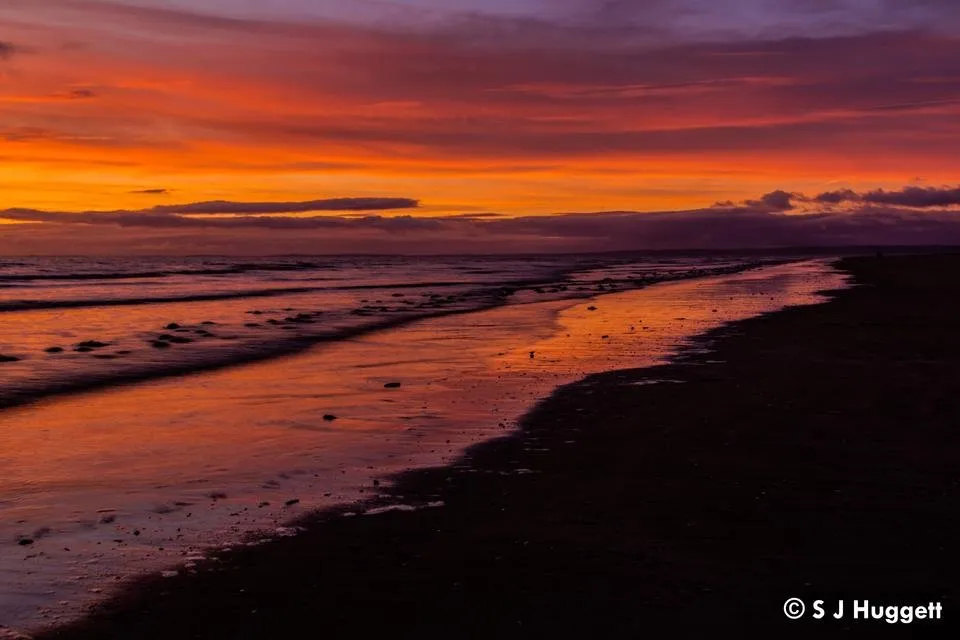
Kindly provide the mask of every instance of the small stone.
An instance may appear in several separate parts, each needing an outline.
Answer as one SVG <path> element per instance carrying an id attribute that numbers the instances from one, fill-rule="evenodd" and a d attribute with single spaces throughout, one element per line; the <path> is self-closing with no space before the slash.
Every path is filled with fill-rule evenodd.
<path id="1" fill-rule="evenodd" d="M 290 499 L 285 502 L 285 506 L 292 506 L 297 504 L 301 501 L 298 499 Z"/>
<path id="2" fill-rule="evenodd" d="M 28 546 L 34 544 L 34 540 L 29 538 L 23 537 L 18 540 L 18 545 L 23 546 Z"/>
<path id="3" fill-rule="evenodd" d="M 335 415 L 331 414 L 327 414 L 323 416 L 323 420 L 329 422 L 331 422 L 336 420 L 339 418 Z"/>
<path id="4" fill-rule="evenodd" d="M 65 348 L 57 346 L 53 346 L 55 347 L 50 347 L 46 349 L 45 350 L 46 353 L 54 354 L 59 353 L 63 353 Z"/>
<path id="5" fill-rule="evenodd" d="M 175 323 L 171 323 L 167 325 L 166 324 L 165 329 L 170 330 L 174 330 L 182 328 L 179 324 Z"/>
<path id="6" fill-rule="evenodd" d="M 5 363 L 16 362 L 20 360 L 21 359 L 16 357 L 0 354 L 0 363 Z"/>
<path id="7" fill-rule="evenodd" d="M 384 385 L 384 388 L 390 389 L 399 388 L 402 386 L 400 382 L 389 382 Z"/>

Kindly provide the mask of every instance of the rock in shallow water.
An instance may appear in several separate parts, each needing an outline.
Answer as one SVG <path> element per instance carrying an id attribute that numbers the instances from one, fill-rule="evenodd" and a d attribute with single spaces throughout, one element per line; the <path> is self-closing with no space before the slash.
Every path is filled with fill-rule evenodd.
<path id="1" fill-rule="evenodd" d="M 94 340 L 79 342 L 76 346 L 77 350 L 82 349 L 97 349 L 109 346 L 109 343 L 106 343 Z"/>

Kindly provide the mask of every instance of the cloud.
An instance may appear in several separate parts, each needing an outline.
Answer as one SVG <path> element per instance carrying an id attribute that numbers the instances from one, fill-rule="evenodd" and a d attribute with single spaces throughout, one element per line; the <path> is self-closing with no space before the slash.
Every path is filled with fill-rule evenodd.
<path id="1" fill-rule="evenodd" d="M 862 203 L 876 205 L 888 205 L 921 209 L 960 206 L 960 187 L 930 187 L 908 186 L 899 190 L 889 191 L 881 189 L 860 193 L 847 189 L 822 193 L 813 198 L 814 202 L 829 204 L 854 203 Z"/>
<path id="2" fill-rule="evenodd" d="M 560 32 L 539 31 L 524 17 L 461 19 L 394 29 L 330 21 L 288 23 L 105 4 L 86 5 L 82 20 L 109 19 L 104 45 L 78 54 L 86 67 L 117 80 L 122 89 L 103 93 L 103 110 L 80 119 L 24 113 L 20 126 L 54 129 L 80 145 L 92 128 L 101 137 L 139 142 L 153 139 L 158 131 L 194 133 L 239 149 L 327 150 L 342 161 L 367 155 L 381 162 L 399 157 L 439 161 L 478 157 L 512 163 L 518 158 L 537 161 L 600 156 L 629 157 L 716 152 L 739 155 L 762 151 L 777 157 L 826 152 L 820 141 L 831 138 L 833 154 L 849 153 L 878 163 L 883 151 L 916 150 L 918 137 L 931 159 L 953 153 L 950 135 L 942 135 L 956 119 L 960 97 L 960 40 L 924 31 L 884 29 L 826 37 L 762 31 L 736 40 L 677 38 L 650 42 L 610 40 L 623 27 L 566 22 Z M 659 2 L 608 3 L 606 13 L 640 10 L 684 22 L 683 7 L 711 7 L 709 2 Z M 149 20 L 151 31 L 134 40 L 123 40 L 123 26 L 137 27 Z M 737 19 L 751 14 L 717 3 L 712 11 Z M 232 39 L 252 35 L 243 49 L 226 46 Z M 495 45 L 483 39 L 491 29 L 499 34 Z M 169 56 L 170 42 L 177 42 L 177 56 Z M 123 61 L 110 53 L 123 45 Z"/>
<path id="3" fill-rule="evenodd" d="M 839 204 L 845 202 L 856 202 L 860 200 L 860 196 L 855 191 L 848 189 L 835 190 L 837 191 L 826 192 L 819 194 L 813 198 L 814 202 L 825 204 Z"/>
<path id="4" fill-rule="evenodd" d="M 784 212 L 796 208 L 792 201 L 798 195 L 781 190 L 776 190 L 762 196 L 757 200 L 747 200 L 746 205 L 760 211 L 771 212 Z"/>
<path id="5" fill-rule="evenodd" d="M 0 211 L 0 219 L 21 222 L 35 222 L 61 224 L 107 225 L 157 227 L 191 227 L 218 226 L 211 218 L 189 216 L 232 216 L 218 221 L 222 227 L 239 226 L 284 227 L 288 228 L 325 226 L 333 223 L 331 217 L 295 218 L 280 215 L 327 211 L 372 211 L 411 209 L 419 207 L 419 201 L 407 198 L 334 198 L 299 202 L 248 202 L 214 201 L 172 205 L 160 205 L 141 210 L 87 211 L 78 212 L 48 211 L 26 208 L 10 208 Z M 148 194 L 166 194 L 168 189 L 148 189 L 131 193 Z M 354 218 L 360 225 L 365 218 Z"/>
<path id="6" fill-rule="evenodd" d="M 97 97 L 97 95 L 93 90 L 89 89 L 73 89 L 62 95 L 65 97 L 71 99 L 91 99 Z"/>
<path id="7" fill-rule="evenodd" d="M 8 59 L 14 55 L 14 54 L 19 52 L 19 49 L 11 43 L 4 41 L 0 41 L 0 60 Z"/>
<path id="8" fill-rule="evenodd" d="M 404 198 L 336 198 L 301 202 L 246 202 L 214 201 L 175 205 L 160 205 L 145 211 L 149 213 L 164 214 L 245 215 L 281 214 L 298 213 L 317 211 L 361 211 L 411 209 L 419 206 L 419 200 Z"/>
<path id="9" fill-rule="evenodd" d="M 864 202 L 918 208 L 944 207 L 960 205 L 960 187 L 951 188 L 921 187 L 912 186 L 896 191 L 890 191 L 878 190 L 865 193 L 862 197 Z"/>
<path id="10" fill-rule="evenodd" d="M 151 189 L 146 189 L 130 191 L 129 193 L 137 195 L 168 195 L 172 192 L 166 188 L 149 188 Z"/>

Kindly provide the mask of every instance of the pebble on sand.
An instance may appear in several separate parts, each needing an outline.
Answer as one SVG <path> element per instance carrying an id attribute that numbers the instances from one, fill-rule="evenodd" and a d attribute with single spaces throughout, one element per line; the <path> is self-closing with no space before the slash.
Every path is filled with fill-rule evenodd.
<path id="1" fill-rule="evenodd" d="M 399 388 L 403 385 L 399 382 L 390 382 L 385 384 L 384 383 L 384 388 L 391 389 Z"/>
<path id="2" fill-rule="evenodd" d="M 331 414 L 327 414 L 323 416 L 323 420 L 326 421 L 331 422 L 336 420 L 339 418 L 335 415 Z"/>
<path id="3" fill-rule="evenodd" d="M 175 323 L 171 323 L 167 325 L 166 324 L 165 329 L 170 330 L 174 330 L 182 328 L 179 324 Z"/>
<path id="4" fill-rule="evenodd" d="M 285 502 L 285 506 L 292 506 L 297 504 L 301 501 L 298 499 L 290 499 Z"/>

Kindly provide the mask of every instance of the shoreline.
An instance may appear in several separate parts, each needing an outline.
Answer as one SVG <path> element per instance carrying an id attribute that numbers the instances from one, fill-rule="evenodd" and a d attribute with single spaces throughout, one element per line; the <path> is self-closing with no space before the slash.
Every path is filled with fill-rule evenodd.
<path id="1" fill-rule="evenodd" d="M 754 408 L 745 394 L 723 396 L 721 388 L 768 384 L 770 376 L 745 379 L 730 375 L 731 362 L 754 372 L 764 367 L 756 346 L 792 350 L 800 362 L 811 355 L 783 342 L 783 324 L 805 324 L 829 335 L 830 317 L 871 297 L 863 279 L 874 258 L 840 262 L 860 275 L 860 286 L 824 304 L 792 308 L 732 324 L 699 337 L 673 364 L 598 374 L 559 389 L 525 416 L 519 433 L 471 447 L 456 465 L 403 473 L 384 493 L 410 504 L 444 503 L 442 508 L 381 512 L 361 517 L 342 517 L 349 507 L 314 515 L 302 536 L 217 555 L 197 575 L 146 579 L 74 626 L 39 634 L 38 638 L 177 637 L 253 637 L 293 630 L 303 623 L 338 637 L 363 629 L 375 632 L 435 632 L 457 629 L 468 620 L 471 631 L 500 632 L 515 637 L 574 630 L 604 636 L 687 626 L 748 628 L 762 624 L 785 624 L 778 608 L 757 607 L 758 602 L 785 597 L 771 586 L 777 569 L 808 565 L 813 553 L 794 558 L 743 521 L 783 534 L 790 529 L 756 510 L 775 491 L 818 491 L 817 482 L 783 482 L 783 470 L 765 457 L 784 452 L 800 474 L 812 472 L 794 450 L 785 452 L 767 435 L 761 446 L 738 431 L 732 408 Z M 792 596 L 817 587 L 842 592 L 843 585 L 783 575 Z M 768 404 L 771 423 L 795 400 L 790 395 Z M 877 593 L 877 567 L 852 583 Z M 731 583 L 723 577 L 747 569 L 755 579 Z M 741 474 L 745 467 L 753 473 L 736 479 L 754 481 L 749 488 L 720 472 Z M 702 426 L 717 411 L 723 434 Z M 811 523 L 786 510 L 792 525 L 810 528 Z M 744 539 L 767 541 L 766 548 L 744 549 Z M 882 264 L 938 258 L 888 258 Z M 831 551 L 831 541 L 813 541 L 823 551 Z M 383 618 L 363 618 L 372 606 Z M 658 380 L 683 380 L 684 384 L 651 384 Z M 748 444 L 747 451 L 727 451 L 734 445 Z M 921 572 L 927 577 L 942 577 L 932 568 Z M 633 429 L 627 414 L 641 418 Z M 763 491 L 751 492 L 760 476 Z"/>
<path id="2" fill-rule="evenodd" d="M 11 413 L 5 426 L 11 449 L 34 453 L 8 470 L 7 483 L 35 483 L 11 516 L 7 534 L 37 542 L 5 555 L 0 571 L 6 578 L 0 605 L 2 623 L 30 631 L 69 623 L 143 574 L 194 570 L 195 561 L 216 548 L 235 547 L 246 535 L 266 530 L 266 537 L 286 536 L 296 516 L 367 498 L 391 477 L 407 469 L 451 464 L 469 446 L 505 434 L 540 398 L 591 373 L 663 363 L 689 338 L 724 323 L 789 306 L 821 300 L 813 291 L 842 286 L 842 277 L 819 259 L 738 274 L 662 283 L 654 287 L 597 296 L 572 306 L 567 300 L 510 305 L 457 318 L 428 320 L 382 335 L 355 339 L 274 364 L 268 363 L 205 376 L 196 383 L 166 381 L 103 393 L 92 408 L 86 398 L 69 398 Z M 125 487 L 126 498 L 90 485 L 83 452 L 102 450 L 98 461 L 100 484 Z M 41 496 L 53 477 L 58 483 L 78 479 L 67 504 L 73 516 L 53 508 L 59 495 Z M 137 431 L 151 432 L 149 451 L 160 464 L 135 471 L 141 439 L 125 437 Z M 332 412 L 341 418 L 333 429 L 315 427 L 320 415 Z M 133 421 L 127 416 L 130 407 L 156 407 Z M 261 379 L 275 380 L 268 395 L 258 400 Z M 222 403 L 246 406 L 242 415 L 216 408 Z M 403 391 L 383 391 L 384 381 L 403 381 Z M 49 437 L 31 437 L 37 423 L 46 425 Z M 455 389 L 472 391 L 467 398 Z"/>
<path id="3" fill-rule="evenodd" d="M 244 349 L 207 360 L 188 358 L 180 361 L 156 365 L 148 369 L 96 374 L 7 390 L 0 397 L 0 412 L 63 397 L 93 393 L 159 380 L 181 378 L 295 356 L 319 345 L 330 344 L 400 328 L 423 321 L 476 313 L 533 302 L 508 302 L 505 296 L 532 289 L 550 280 L 514 281 L 487 292 L 474 306 L 446 308 L 434 307 L 421 311 L 385 316 L 368 323 L 282 337 L 254 345 L 244 345 Z M 745 273 L 766 267 L 802 262 L 807 259 L 776 259 L 746 262 L 732 266 L 699 269 L 676 275 L 666 274 L 642 283 L 623 281 L 623 288 L 608 293 L 635 291 L 659 284 L 688 281 L 702 278 Z M 575 293 L 567 292 L 553 300 L 576 303 L 602 293 L 599 289 Z M 0 307 L 0 312 L 31 312 L 49 310 L 28 308 L 4 310 Z M 402 289 L 420 285 L 401 285 L 390 288 Z M 573 281 L 564 280 L 564 284 L 571 285 Z"/>

